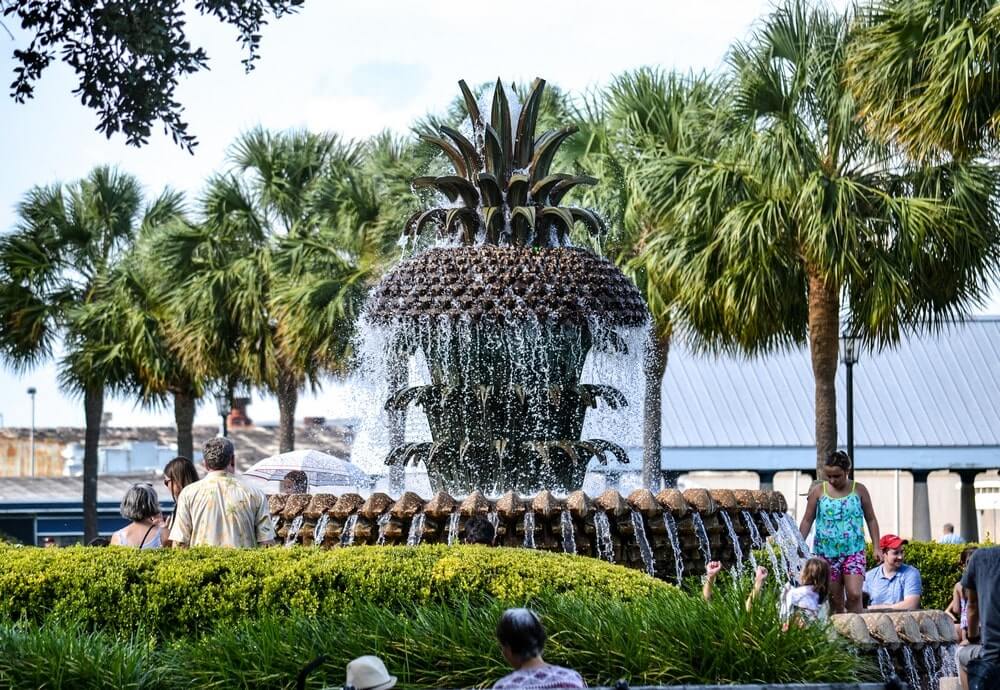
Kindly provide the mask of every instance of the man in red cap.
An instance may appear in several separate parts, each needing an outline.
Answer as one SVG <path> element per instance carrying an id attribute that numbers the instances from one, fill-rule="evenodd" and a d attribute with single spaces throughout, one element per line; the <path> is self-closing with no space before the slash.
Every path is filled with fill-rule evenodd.
<path id="1" fill-rule="evenodd" d="M 862 591 L 870 597 L 869 608 L 911 610 L 919 609 L 922 590 L 921 573 L 914 567 L 903 563 L 904 555 L 904 545 L 908 542 L 896 535 L 886 534 L 878 541 L 883 555 L 882 563 L 866 573 Z"/>

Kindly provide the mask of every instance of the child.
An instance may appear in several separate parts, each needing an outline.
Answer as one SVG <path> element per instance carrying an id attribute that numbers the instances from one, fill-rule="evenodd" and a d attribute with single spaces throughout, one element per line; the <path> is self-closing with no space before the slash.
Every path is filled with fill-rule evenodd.
<path id="1" fill-rule="evenodd" d="M 826 559 L 813 557 L 807 560 L 803 566 L 798 578 L 800 584 L 796 587 L 786 586 L 782 593 L 780 614 L 786 628 L 793 621 L 797 621 L 799 626 L 822 618 L 821 611 L 828 598 L 830 569 Z"/>
<path id="2" fill-rule="evenodd" d="M 714 591 L 714 584 L 716 579 L 722 568 L 721 562 L 717 561 L 710 561 L 706 566 L 706 574 L 703 585 L 702 596 L 705 601 L 711 601 Z M 758 566 L 755 572 L 755 578 L 753 587 L 746 602 L 746 607 L 749 611 L 754 600 L 759 594 L 768 575 L 767 569 L 762 566 Z"/>
<path id="3" fill-rule="evenodd" d="M 957 638 L 960 644 L 966 640 L 968 628 L 967 613 L 967 600 L 960 582 L 956 582 L 953 588 L 953 597 L 945 611 L 952 617 L 955 624 L 955 629 Z M 970 557 L 975 551 L 977 547 L 970 547 L 963 550 L 960 556 L 960 564 L 963 572 L 965 571 Z"/>

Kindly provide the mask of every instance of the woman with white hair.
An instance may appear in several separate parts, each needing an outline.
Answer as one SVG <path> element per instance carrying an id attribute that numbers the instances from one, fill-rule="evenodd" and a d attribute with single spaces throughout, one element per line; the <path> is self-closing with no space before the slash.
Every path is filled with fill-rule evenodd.
<path id="1" fill-rule="evenodd" d="M 110 541 L 111 545 L 136 547 L 142 549 L 160 548 L 163 544 L 161 533 L 163 524 L 161 511 L 157 495 L 151 484 L 145 483 L 138 483 L 130 487 L 123 498 L 120 507 L 121 515 L 130 520 L 130 524 L 114 533 Z"/>
<path id="2" fill-rule="evenodd" d="M 574 670 L 546 663 L 541 657 L 546 639 L 546 633 L 539 617 L 534 611 L 526 608 L 511 608 L 503 613 L 497 627 L 496 634 L 503 656 L 515 671 L 499 679 L 493 689 L 537 688 L 586 688 L 587 686 L 580 674 Z"/>

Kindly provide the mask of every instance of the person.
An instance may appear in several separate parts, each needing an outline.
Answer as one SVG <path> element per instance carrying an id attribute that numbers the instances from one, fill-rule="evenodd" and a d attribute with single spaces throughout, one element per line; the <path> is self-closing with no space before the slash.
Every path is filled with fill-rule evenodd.
<path id="1" fill-rule="evenodd" d="M 586 688 L 587 686 L 580 674 L 571 669 L 549 664 L 543 660 L 542 655 L 546 638 L 546 634 L 539 616 L 532 610 L 525 608 L 514 608 L 506 610 L 502 615 L 497 626 L 496 634 L 504 658 L 514 670 L 496 682 L 493 687 L 497 689 L 544 688 Z"/>
<path id="2" fill-rule="evenodd" d="M 706 573 L 702 593 L 704 601 L 709 601 L 712 599 L 715 581 L 722 569 L 722 564 L 718 561 L 711 561 L 706 564 Z"/>
<path id="3" fill-rule="evenodd" d="M 170 493 L 175 506 L 180 492 L 188 485 L 198 481 L 198 474 L 194 464 L 189 458 L 182 456 L 177 456 L 167 463 L 163 471 L 163 483 Z M 166 521 L 167 533 L 172 527 L 176 510 L 174 510 Z"/>
<path id="4" fill-rule="evenodd" d="M 58 547 L 54 537 L 48 536 L 43 539 L 43 548 L 53 548 Z"/>
<path id="5" fill-rule="evenodd" d="M 141 549 L 162 548 L 164 539 L 162 515 L 157 495 L 150 483 L 138 483 L 132 485 L 126 492 L 120 504 L 120 512 L 123 517 L 130 520 L 130 524 L 112 534 L 109 545 L 135 547 Z"/>
<path id="6" fill-rule="evenodd" d="M 961 580 L 961 586 L 967 600 L 966 610 L 967 618 L 967 644 L 960 645 L 956 654 L 962 686 L 966 690 L 993 690 L 1000 686 L 1000 547 L 978 548 L 969 558 Z"/>
<path id="7" fill-rule="evenodd" d="M 908 542 L 894 534 L 887 534 L 880 538 L 879 545 L 882 556 L 881 563 L 867 572 L 864 579 L 864 592 L 870 596 L 869 604 L 871 608 L 903 610 L 919 610 L 922 591 L 921 575 L 916 568 L 903 562 L 905 555 L 904 547 Z"/>
<path id="8" fill-rule="evenodd" d="M 285 474 L 280 483 L 280 493 L 285 494 L 305 494 L 309 492 L 308 477 L 304 471 L 300 470 L 292 470 Z"/>
<path id="9" fill-rule="evenodd" d="M 203 462 L 207 473 L 203 479 L 185 487 L 178 496 L 174 522 L 168 536 L 176 547 L 209 545 L 239 548 L 260 545 L 269 546 L 274 543 L 275 534 L 266 497 L 259 491 L 243 484 L 235 477 L 235 451 L 232 442 L 225 438 L 217 437 L 206 442 L 203 452 Z"/>
<path id="10" fill-rule="evenodd" d="M 800 528 L 801 536 L 805 539 L 815 524 L 814 554 L 828 562 L 830 573 L 830 603 L 833 613 L 860 612 L 862 607 L 862 587 L 866 566 L 864 526 L 866 521 L 874 545 L 876 558 L 881 559 L 880 531 L 869 492 L 864 485 L 849 479 L 852 463 L 850 458 L 844 451 L 835 451 L 826 458 L 823 470 L 827 481 L 818 484 L 810 491 Z"/>
<path id="11" fill-rule="evenodd" d="M 955 625 L 956 638 L 960 644 L 967 639 L 967 599 L 961 585 L 961 579 L 953 586 L 953 596 L 951 601 L 948 605 L 945 610 L 951 617 Z M 967 567 L 968 561 L 974 551 L 976 551 L 976 547 L 970 547 L 963 550 L 960 556 L 959 561 L 963 574 Z"/>
<path id="12" fill-rule="evenodd" d="M 945 544 L 961 544 L 965 543 L 961 536 L 954 533 L 954 525 L 951 523 L 944 523 L 943 528 L 943 535 L 938 539 L 938 543 Z"/>
<path id="13" fill-rule="evenodd" d="M 472 516 L 466 523 L 464 530 L 464 537 L 463 542 L 466 544 L 479 544 L 493 546 L 495 538 L 495 527 L 486 517 L 480 516 Z"/>
<path id="14" fill-rule="evenodd" d="M 396 685 L 398 677 L 389 674 L 383 661 L 378 656 L 367 655 L 355 659 L 348 663 L 346 671 L 346 679 L 344 690 L 388 690 Z"/>
<path id="15" fill-rule="evenodd" d="M 823 606 L 827 601 L 829 593 L 829 564 L 825 559 L 813 557 L 804 562 L 798 577 L 799 586 L 787 586 L 782 594 L 781 607 L 781 617 L 787 627 L 791 623 L 802 625 L 823 618 Z"/>

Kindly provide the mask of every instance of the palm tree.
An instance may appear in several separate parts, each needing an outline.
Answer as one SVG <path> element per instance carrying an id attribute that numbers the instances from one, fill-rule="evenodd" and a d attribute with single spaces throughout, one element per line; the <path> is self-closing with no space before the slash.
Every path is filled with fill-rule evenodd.
<path id="1" fill-rule="evenodd" d="M 598 208 L 608 216 L 612 230 L 598 248 L 628 274 L 641 290 L 651 314 L 650 342 L 644 361 L 643 452 L 643 483 L 648 487 L 656 486 L 660 473 L 662 439 L 662 384 L 668 360 L 673 330 L 672 307 L 674 287 L 648 267 L 648 244 L 665 230 L 661 217 L 654 213 L 642 192 L 639 177 L 646 151 L 708 154 L 713 140 L 709 124 L 720 90 L 705 76 L 683 76 L 651 69 L 641 69 L 616 77 L 607 91 L 567 106 L 580 132 L 562 147 L 569 163 L 600 181 L 598 185 L 574 189 L 584 204 Z"/>
<path id="2" fill-rule="evenodd" d="M 161 222 L 171 214 L 167 194 L 143 211 L 141 186 L 135 178 L 108 167 L 98 167 L 76 184 L 32 188 L 18 207 L 18 226 L 0 241 L 0 349 L 8 362 L 21 371 L 53 356 L 54 345 L 61 340 L 65 354 L 58 363 L 61 387 L 83 398 L 86 420 L 83 495 L 85 540 L 97 537 L 98 449 L 105 393 L 126 392 L 130 365 L 122 341 L 122 314 L 110 307 L 110 277 L 135 237 L 141 222 Z"/>
<path id="3" fill-rule="evenodd" d="M 734 46 L 730 60 L 733 81 L 726 116 L 718 123 L 719 143 L 714 156 L 678 155 L 652 150 L 638 176 L 644 193 L 667 231 L 650 242 L 650 270 L 676 287 L 675 304 L 679 321 L 711 347 L 755 353 L 808 341 L 815 384 L 817 466 L 837 446 L 835 381 L 842 307 L 847 313 L 847 328 L 877 347 L 894 342 L 904 329 L 934 328 L 963 313 L 969 304 L 983 297 L 990 274 L 995 272 L 1000 240 L 992 200 L 997 188 L 996 170 L 974 163 L 907 169 L 888 147 L 871 138 L 859 121 L 857 103 L 842 86 L 849 19 L 791 2 L 768 15 L 749 42 Z"/>
<path id="4" fill-rule="evenodd" d="M 1000 5 L 993 0 L 882 0 L 866 5 L 848 53 L 846 79 L 870 125 L 881 138 L 897 140 L 914 158 L 938 157 L 947 154 L 961 158 L 996 151 L 1000 138 Z"/>

